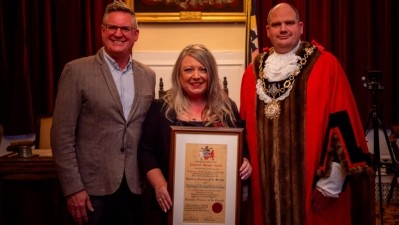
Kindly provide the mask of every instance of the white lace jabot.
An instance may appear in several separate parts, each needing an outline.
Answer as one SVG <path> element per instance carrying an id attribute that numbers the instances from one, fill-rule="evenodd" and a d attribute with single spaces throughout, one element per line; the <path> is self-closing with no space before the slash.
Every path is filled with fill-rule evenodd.
<path id="1" fill-rule="evenodd" d="M 299 61 L 302 58 L 294 53 L 299 49 L 301 41 L 293 50 L 289 52 L 284 54 L 280 54 L 276 52 L 272 54 L 266 59 L 265 64 L 263 68 L 263 77 L 270 82 L 275 82 L 283 80 L 287 78 L 294 73 L 294 71 L 299 69 Z M 263 84 L 261 79 L 258 79 L 256 85 L 257 89 L 257 93 L 260 99 L 266 103 L 270 103 L 272 101 L 272 97 L 267 95 L 263 90 Z M 285 93 L 275 100 L 282 100 L 289 96 L 291 88 L 289 88 Z"/>
<path id="2" fill-rule="evenodd" d="M 283 80 L 287 78 L 297 69 L 298 69 L 298 62 L 301 58 L 301 57 L 295 54 L 300 45 L 300 41 L 297 46 L 291 51 L 287 53 L 283 54 L 278 54 L 280 53 L 275 52 L 268 57 L 265 63 L 263 71 L 264 72 L 263 76 L 270 82 L 274 82 Z"/>

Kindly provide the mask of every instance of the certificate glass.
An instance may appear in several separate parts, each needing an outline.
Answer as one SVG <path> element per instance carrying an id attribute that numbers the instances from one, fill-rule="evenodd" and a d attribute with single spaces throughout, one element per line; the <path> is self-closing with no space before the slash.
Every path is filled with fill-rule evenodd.
<path id="1" fill-rule="evenodd" d="M 238 169 L 242 162 L 242 138 L 243 128 L 216 128 L 172 126 L 171 139 L 170 175 L 168 184 L 173 202 L 173 206 L 169 216 L 169 225 L 238 225 L 241 188 Z"/>

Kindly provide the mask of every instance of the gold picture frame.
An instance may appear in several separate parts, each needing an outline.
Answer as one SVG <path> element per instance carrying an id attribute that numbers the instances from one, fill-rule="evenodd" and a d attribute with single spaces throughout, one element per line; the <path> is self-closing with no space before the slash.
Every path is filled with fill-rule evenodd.
<path id="1" fill-rule="evenodd" d="M 171 126 L 171 144 L 169 176 L 168 187 L 173 203 L 172 208 L 168 215 L 168 225 L 175 225 L 211 224 L 226 225 L 238 225 L 240 220 L 241 186 L 241 181 L 239 175 L 239 168 L 242 163 L 243 128 L 219 128 Z"/>
<path id="2" fill-rule="evenodd" d="M 184 1 L 170 0 L 126 0 L 126 3 L 135 11 L 139 23 L 150 23 L 167 22 L 171 23 L 175 22 L 182 23 L 211 22 L 246 22 L 247 5 L 246 0 L 188 0 Z M 180 6 L 183 4 L 185 5 L 184 7 Z"/>

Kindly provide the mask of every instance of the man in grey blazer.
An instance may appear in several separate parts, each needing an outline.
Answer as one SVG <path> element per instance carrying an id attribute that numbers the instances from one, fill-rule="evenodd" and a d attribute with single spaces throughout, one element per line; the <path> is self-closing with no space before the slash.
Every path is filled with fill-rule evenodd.
<path id="1" fill-rule="evenodd" d="M 59 85 L 53 117 L 51 136 L 53 154 L 63 192 L 67 199 L 68 210 L 77 224 L 130 224 L 140 224 L 140 195 L 143 189 L 143 183 L 138 171 L 137 162 L 137 148 L 141 133 L 142 125 L 155 94 L 155 73 L 148 67 L 132 59 L 132 49 L 139 35 L 135 13 L 121 1 L 116 1 L 107 6 L 103 19 L 101 30 L 104 47 L 99 50 L 96 55 L 75 60 L 66 64 L 59 80 Z"/>

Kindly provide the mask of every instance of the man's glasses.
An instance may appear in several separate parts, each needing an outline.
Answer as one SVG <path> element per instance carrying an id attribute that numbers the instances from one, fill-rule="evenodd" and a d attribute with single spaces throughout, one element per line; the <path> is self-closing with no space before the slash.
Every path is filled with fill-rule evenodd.
<path id="1" fill-rule="evenodd" d="M 120 26 L 109 24 L 103 24 L 103 25 L 106 29 L 107 31 L 111 33 L 115 33 L 119 28 L 123 34 L 130 34 L 130 32 L 134 29 L 136 28 L 129 26 Z"/>

